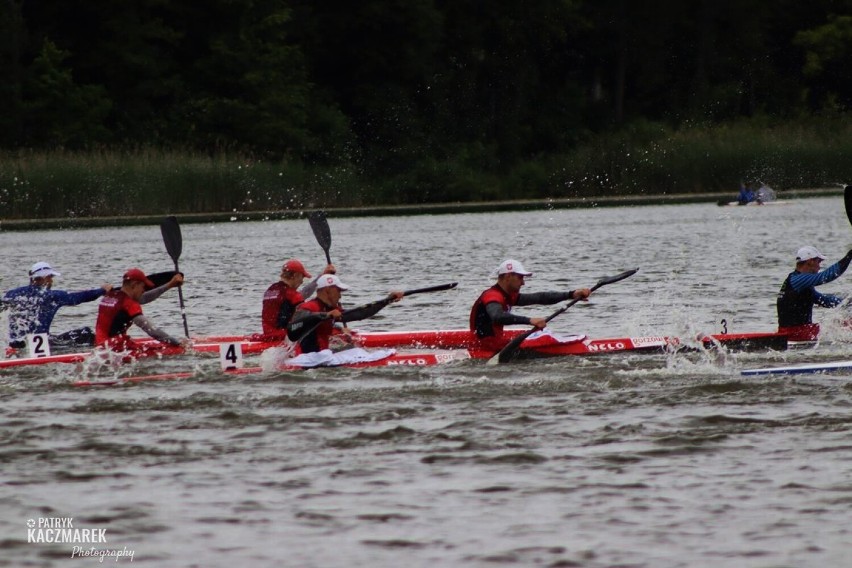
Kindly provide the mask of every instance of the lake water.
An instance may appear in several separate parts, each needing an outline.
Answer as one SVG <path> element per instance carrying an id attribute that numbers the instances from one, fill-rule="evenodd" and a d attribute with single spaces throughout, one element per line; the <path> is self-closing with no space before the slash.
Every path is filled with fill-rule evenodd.
<path id="1" fill-rule="evenodd" d="M 852 376 L 742 378 L 744 368 L 850 357 L 852 338 L 825 313 L 819 313 L 828 341 L 814 348 L 781 353 L 606 356 L 517 363 L 490 368 L 475 360 L 434 368 L 331 369 L 234 377 L 217 372 L 218 359 L 187 358 L 140 362 L 123 374 L 198 369 L 196 379 L 87 389 L 70 386 L 79 376 L 73 365 L 0 371 L 0 566 L 87 566 L 101 563 L 98 557 L 71 558 L 74 548 L 124 551 L 142 566 L 585 567 L 819 567 L 848 565 L 852 495 Z M 576 305 L 551 323 L 554 331 L 604 337 L 720 332 L 723 318 L 730 332 L 772 331 L 775 327 L 774 298 L 801 245 L 814 244 L 834 262 L 849 250 L 852 235 L 840 197 L 799 200 L 782 206 L 725 208 L 707 204 L 331 220 L 333 261 L 351 290 L 344 297 L 353 306 L 383 297 L 388 291 L 458 281 L 453 291 L 411 296 L 356 326 L 367 331 L 466 327 L 469 307 L 502 259 L 514 256 L 535 272 L 525 291 L 589 287 L 601 277 L 639 267 L 638 275 L 596 291 L 589 303 Z M 310 270 L 320 270 L 326 261 L 305 220 L 184 225 L 181 268 L 186 274 L 187 320 L 194 336 L 258 332 L 261 297 L 287 257 L 300 257 Z M 0 287 L 24 285 L 30 264 L 45 259 L 62 273 L 55 286 L 72 291 L 119 278 L 131 265 L 156 273 L 173 267 L 156 226 L 0 234 Z M 106 543 L 34 543 L 27 527 L 70 518 L 73 529 L 89 529 Z M 183 331 L 175 293 L 171 291 L 144 309 L 158 324 L 177 335 Z M 54 331 L 94 324 L 96 303 L 60 310 Z M 841 293 L 848 289 L 846 276 L 820 290 Z M 545 317 L 555 306 L 522 308 L 521 313 Z"/>

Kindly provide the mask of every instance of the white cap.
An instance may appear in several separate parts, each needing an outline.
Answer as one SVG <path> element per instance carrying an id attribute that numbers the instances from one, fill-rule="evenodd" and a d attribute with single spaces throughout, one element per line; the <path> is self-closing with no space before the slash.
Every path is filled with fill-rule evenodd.
<path id="1" fill-rule="evenodd" d="M 512 259 L 508 259 L 501 263 L 497 270 L 497 275 L 508 274 L 512 273 L 527 276 L 532 275 L 532 272 L 526 271 L 521 262 Z"/>
<path id="2" fill-rule="evenodd" d="M 801 262 L 817 258 L 821 260 L 825 260 L 826 258 L 819 250 L 812 246 L 805 246 L 800 248 L 797 252 L 796 258 L 797 262 Z"/>
<path id="3" fill-rule="evenodd" d="M 29 272 L 30 278 L 43 278 L 49 276 L 62 276 L 59 272 L 54 271 L 48 263 L 44 262 L 36 262 L 31 268 Z"/>
<path id="4" fill-rule="evenodd" d="M 317 283 L 317 289 L 320 289 L 332 286 L 334 286 L 342 290 L 347 290 L 350 288 L 341 282 L 339 277 L 335 274 L 323 274 L 318 278 Z"/>

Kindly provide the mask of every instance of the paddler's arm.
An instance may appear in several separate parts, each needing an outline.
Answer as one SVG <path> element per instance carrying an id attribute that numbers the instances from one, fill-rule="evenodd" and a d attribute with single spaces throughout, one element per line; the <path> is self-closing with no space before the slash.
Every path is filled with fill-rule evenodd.
<path id="1" fill-rule="evenodd" d="M 817 273 L 803 273 L 799 272 L 793 273 L 790 277 L 790 284 L 794 291 L 799 292 L 805 289 L 821 285 L 832 281 L 836 279 L 844 273 L 852 260 L 852 249 L 844 257 L 834 264 L 823 270 Z"/>
<path id="2" fill-rule="evenodd" d="M 176 273 L 170 281 L 160 286 L 147 291 L 143 293 L 139 301 L 139 304 L 147 304 L 157 299 L 166 291 L 171 288 L 182 285 L 184 281 L 183 273 Z"/>
<path id="3" fill-rule="evenodd" d="M 140 314 L 132 319 L 132 323 L 136 325 L 151 337 L 167 344 L 176 346 L 183 345 L 185 341 L 171 336 L 167 333 L 154 325 L 152 321 L 143 314 Z"/>
<path id="4" fill-rule="evenodd" d="M 502 305 L 498 302 L 489 302 L 485 307 L 487 313 L 492 322 L 501 325 L 512 325 L 517 324 L 528 325 L 532 325 L 538 328 L 543 328 L 546 323 L 543 318 L 531 318 L 526 316 L 518 315 L 503 310 Z"/>
<path id="5" fill-rule="evenodd" d="M 322 320 L 339 317 L 342 313 L 338 310 L 332 310 L 328 312 L 315 312 L 308 310 L 297 310 L 287 328 L 288 330 L 288 338 L 293 341 L 300 339 L 306 330 L 311 330 L 319 324 Z"/>
<path id="6" fill-rule="evenodd" d="M 384 299 L 344 312 L 339 320 L 343 322 L 359 321 L 373 316 L 389 304 L 400 301 L 403 297 L 404 293 L 400 291 L 393 291 Z"/>
<path id="7" fill-rule="evenodd" d="M 523 293 L 519 295 L 516 305 L 522 306 L 533 305 L 548 305 L 567 300 L 586 300 L 589 296 L 592 290 L 585 288 L 574 290 L 567 292 L 549 292 Z"/>
<path id="8" fill-rule="evenodd" d="M 64 306 L 75 306 L 85 302 L 90 302 L 104 295 L 112 289 L 112 284 L 105 284 L 98 288 L 74 292 L 57 291 L 51 290 L 52 294 L 52 299 L 58 304 Z"/>
<path id="9" fill-rule="evenodd" d="M 823 294 L 815 290 L 814 291 L 814 304 L 815 304 L 821 307 L 829 308 L 833 308 L 838 306 L 843 303 L 844 297 L 832 294 Z"/>
<path id="10" fill-rule="evenodd" d="M 318 275 L 309 282 L 305 284 L 299 289 L 299 293 L 305 298 L 309 298 L 315 293 L 317 286 L 317 282 L 320 277 L 325 274 L 336 274 L 336 267 L 332 264 L 328 264 L 324 270 L 322 274 Z"/>

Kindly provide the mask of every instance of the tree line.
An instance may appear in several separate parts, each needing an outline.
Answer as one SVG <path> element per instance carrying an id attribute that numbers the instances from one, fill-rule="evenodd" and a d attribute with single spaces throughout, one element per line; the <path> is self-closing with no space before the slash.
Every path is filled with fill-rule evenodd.
<path id="1" fill-rule="evenodd" d="M 437 170 L 507 172 L 532 161 L 568 154 L 598 138 L 632 131 L 632 142 L 659 129 L 710 128 L 745 120 L 770 122 L 845 115 L 852 97 L 852 0 L 488 0 L 168 0 L 72 0 L 32 2 L 1 0 L 0 13 L 0 148 L 10 152 L 57 149 L 86 152 L 152 147 L 210 154 L 235 153 L 261 162 L 347 169 L 367 178 L 431 175 Z"/>

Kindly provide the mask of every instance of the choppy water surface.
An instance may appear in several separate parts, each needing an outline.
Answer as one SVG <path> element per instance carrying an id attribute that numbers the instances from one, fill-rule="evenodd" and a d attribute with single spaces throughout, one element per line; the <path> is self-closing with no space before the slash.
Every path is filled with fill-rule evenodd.
<path id="1" fill-rule="evenodd" d="M 852 501 L 851 376 L 742 379 L 741 368 L 850 357 L 852 341 L 785 353 L 611 356 L 530 362 L 490 368 L 476 361 L 425 369 L 324 370 L 232 378 L 216 372 L 217 360 L 187 359 L 142 362 L 125 374 L 199 368 L 199 379 L 87 389 L 69 386 L 78 377 L 72 365 L 0 372 L 0 566 L 64 566 L 99 563 L 100 558 L 71 558 L 73 544 L 28 543 L 27 521 L 72 517 L 74 529 L 104 529 L 107 543 L 82 546 L 134 552 L 133 563 L 151 566 L 482 566 L 789 567 L 846 565 L 852 544 L 848 515 Z M 353 289 L 347 296 L 353 305 L 381 298 L 387 292 L 458 280 L 458 290 L 408 298 L 359 326 L 371 330 L 465 327 L 469 307 L 501 259 L 515 256 L 537 273 L 526 285 L 529 291 L 590 286 L 599 278 L 639 266 L 636 277 L 599 289 L 588 305 L 577 305 L 552 322 L 555 331 L 601 337 L 718 332 L 724 318 L 731 333 L 774 329 L 774 296 L 800 245 L 815 244 L 834 261 L 852 244 L 852 232 L 838 197 L 804 200 L 777 207 L 721 208 L 707 204 L 539 212 L 332 220 L 332 259 Z M 182 268 L 187 274 L 187 316 L 193 334 L 249 333 L 259 330 L 260 298 L 288 256 L 298 256 L 313 270 L 325 263 L 306 221 L 269 222 L 183 226 Z M 56 285 L 69 290 L 113 280 L 134 264 L 152 272 L 172 268 L 157 227 L 0 234 L 2 288 L 25 284 L 28 266 L 45 259 L 63 274 Z M 145 309 L 159 324 L 179 335 L 181 326 L 176 297 L 171 292 Z M 59 331 L 94 322 L 96 303 L 62 310 L 53 326 Z M 823 289 L 843 293 L 848 287 L 848 275 Z M 845 333 L 827 321 L 829 337 L 843 341 Z M 523 311 L 547 316 L 554 306 Z"/>

